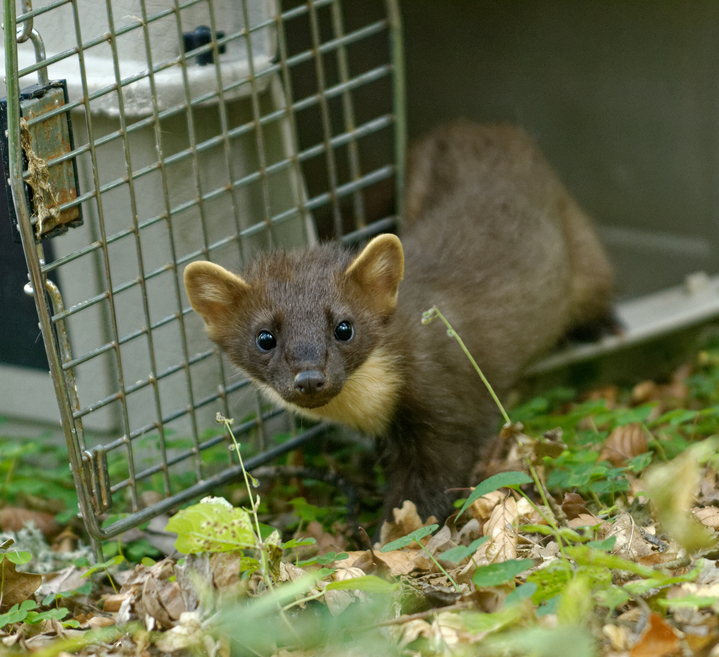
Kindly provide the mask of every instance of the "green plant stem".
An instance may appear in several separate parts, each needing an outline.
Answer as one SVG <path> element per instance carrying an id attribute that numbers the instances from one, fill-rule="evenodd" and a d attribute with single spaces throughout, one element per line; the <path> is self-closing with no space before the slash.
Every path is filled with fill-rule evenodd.
<path id="1" fill-rule="evenodd" d="M 310 595 L 304 597 L 294 601 L 282 607 L 283 612 L 288 610 L 293 607 L 315 600 L 322 597 L 325 593 L 325 591 L 318 591 L 317 593 Z"/>
<path id="2" fill-rule="evenodd" d="M 216 419 L 225 426 L 232 440 L 233 444 L 243 475 L 246 488 L 250 502 L 250 513 L 254 522 L 257 541 L 257 548 L 260 554 L 260 568 L 263 580 L 267 586 L 268 590 L 273 591 L 274 587 L 270 573 L 264 541 L 262 540 L 257 509 L 259 503 L 259 499 L 255 500 L 250 483 L 248 474 L 243 462 L 239 444 L 231 428 L 232 420 L 224 417 L 218 413 Z M 278 607 L 280 617 L 291 633 L 296 635 L 294 628 L 287 617 L 283 608 Z"/>
<path id="3" fill-rule="evenodd" d="M 549 526 L 552 530 L 554 536 L 561 551 L 563 545 L 563 541 L 561 537 L 559 527 L 545 493 L 542 483 L 537 474 L 535 469 L 531 464 L 527 464 L 531 476 L 534 481 L 535 486 L 538 490 L 544 506 L 549 510 L 549 515 L 545 514 L 534 502 L 520 489 L 516 489 L 528 502 L 530 505 Z"/>
<path id="4" fill-rule="evenodd" d="M 460 587 L 454 579 L 430 552 L 426 548 L 421 542 L 415 539 L 415 541 L 422 551 L 437 567 L 447 578 L 453 586 L 456 592 L 460 592 Z"/>
<path id="5" fill-rule="evenodd" d="M 239 444 L 231 427 L 232 420 L 224 417 L 218 413 L 218 421 L 224 425 L 230 436 L 242 471 L 245 485 L 248 495 L 250 503 L 250 513 L 253 519 L 258 546 L 260 554 L 260 566 L 263 579 L 270 590 L 273 589 L 267 561 L 267 557 L 260 531 L 259 521 L 256 510 L 256 504 L 255 500 L 241 453 Z"/>
<path id="6" fill-rule="evenodd" d="M 446 327 L 448 336 L 454 338 L 465 355 L 470 362 L 482 381 L 491 397 L 500 411 L 506 425 L 512 424 L 510 418 L 488 380 L 483 373 L 481 369 L 461 338 L 454 329 L 448 320 L 435 305 L 427 311 L 423 313 L 422 324 L 429 324 L 435 317 L 439 318 Z"/>

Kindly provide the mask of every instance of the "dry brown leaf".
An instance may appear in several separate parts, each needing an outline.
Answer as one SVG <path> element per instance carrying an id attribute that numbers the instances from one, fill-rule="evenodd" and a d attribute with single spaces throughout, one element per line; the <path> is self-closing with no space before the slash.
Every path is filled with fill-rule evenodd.
<path id="1" fill-rule="evenodd" d="M 602 634 L 608 638 L 613 649 L 619 651 L 624 651 L 629 649 L 629 631 L 626 626 L 611 624 L 607 624 L 602 627 Z"/>
<path id="2" fill-rule="evenodd" d="M 52 542 L 51 549 L 55 552 L 63 553 L 77 550 L 80 539 L 81 538 L 69 528 L 66 528 L 56 536 Z"/>
<path id="3" fill-rule="evenodd" d="M 68 566 L 54 575 L 46 575 L 46 579 L 36 592 L 39 597 L 44 597 L 48 595 L 55 595 L 61 592 L 72 591 L 83 585 L 87 580 L 83 575 L 84 571 L 74 566 Z"/>
<path id="4" fill-rule="evenodd" d="M 380 546 L 397 539 L 401 538 L 427 524 L 431 524 L 429 521 L 424 524 L 418 514 L 417 509 L 415 504 L 409 500 L 405 500 L 401 508 L 394 508 L 392 512 L 393 516 L 393 521 L 384 521 L 380 531 Z"/>
<path id="5" fill-rule="evenodd" d="M 494 508 L 506 497 L 506 493 L 501 491 L 497 490 L 480 497 L 470 506 L 469 510 L 473 517 L 481 521 L 487 520 L 490 516 Z"/>
<path id="6" fill-rule="evenodd" d="M 311 538 L 315 539 L 315 544 L 299 548 L 297 552 L 301 559 L 305 559 L 319 554 L 320 555 L 332 552 L 343 552 L 347 543 L 344 537 L 337 533 L 331 533 L 325 530 L 320 522 L 313 520 L 301 529 L 303 530 L 296 534 L 294 538 Z"/>
<path id="7" fill-rule="evenodd" d="M 706 467 L 700 481 L 699 496 L 698 496 L 702 503 L 707 504 L 719 501 L 719 488 L 717 480 L 717 471 L 710 467 Z"/>
<path id="8" fill-rule="evenodd" d="M 657 399 L 659 395 L 660 386 L 652 380 L 646 380 L 640 382 L 635 385 L 631 392 L 631 399 L 634 404 L 642 404 Z"/>
<path id="9" fill-rule="evenodd" d="M 144 581 L 138 607 L 138 615 L 146 614 L 154 618 L 159 627 L 166 628 L 172 627 L 179 618 L 183 612 L 187 611 L 184 599 L 178 582 L 174 579 L 174 563 L 168 558 L 151 566 L 147 577 Z"/>
<path id="10" fill-rule="evenodd" d="M 561 503 L 561 509 L 569 520 L 575 518 L 581 514 L 589 514 L 585 501 L 579 493 L 571 492 L 569 493 L 565 493 L 564 497 Z"/>
<path id="11" fill-rule="evenodd" d="M 652 503 L 655 514 L 664 531 L 689 553 L 715 545 L 716 541 L 712 533 L 690 513 L 699 487 L 702 468 L 700 461 L 716 451 L 719 440 L 710 438 L 694 445 L 680 454 L 670 462 L 650 467 L 643 475 L 645 490 Z"/>
<path id="12" fill-rule="evenodd" d="M 324 598 L 331 615 L 336 616 L 342 613 L 350 605 L 357 600 L 362 601 L 366 597 L 362 591 L 354 590 L 330 590 L 324 592 Z M 334 581 L 344 581 L 362 576 L 365 573 L 359 568 L 350 567 L 338 569 L 332 576 Z"/>
<path id="13" fill-rule="evenodd" d="M 45 537 L 52 538 L 60 532 L 61 527 L 52 515 L 48 513 L 40 511 L 33 511 L 28 509 L 8 506 L 0 509 L 0 530 L 16 532 L 32 523 L 42 532 Z"/>
<path id="14" fill-rule="evenodd" d="M 240 579 L 240 563 L 242 555 L 236 552 L 223 552 L 209 554 L 210 564 L 210 569 L 212 576 L 212 582 L 215 588 L 219 591 L 224 591 L 233 587 L 239 583 Z"/>
<path id="15" fill-rule="evenodd" d="M 630 652 L 630 657 L 668 657 L 671 655 L 676 654 L 680 646 L 680 639 L 675 631 L 659 614 L 652 612 L 649 617 L 649 621 L 647 626 L 637 642 L 632 648 Z"/>
<path id="16" fill-rule="evenodd" d="M 692 511 L 693 515 L 704 525 L 714 529 L 719 528 L 719 508 L 712 506 L 708 506 L 706 507 L 695 507 Z"/>
<path id="17" fill-rule="evenodd" d="M 648 442 L 645 430 L 639 422 L 616 427 L 610 434 L 605 441 L 600 453 L 600 460 L 606 460 L 616 466 L 623 466 L 633 457 L 646 452 L 648 448 Z"/>
<path id="18" fill-rule="evenodd" d="M 111 594 L 104 596 L 102 602 L 102 610 L 108 612 L 118 612 L 124 601 L 134 595 L 131 591 L 126 591 L 121 593 Z"/>
<path id="19" fill-rule="evenodd" d="M 19 603 L 31 597 L 42 583 L 42 576 L 37 574 L 17 571 L 14 564 L 5 559 L 0 564 L 0 581 L 2 581 L 2 593 L 0 605 L 0 611 L 4 612 L 14 605 Z"/>
<path id="20" fill-rule="evenodd" d="M 385 552 L 375 552 L 375 559 L 388 569 L 390 575 L 405 575 L 416 569 L 418 558 L 422 558 L 422 552 L 418 550 L 412 550 L 404 547 L 404 549 Z"/>
<path id="21" fill-rule="evenodd" d="M 307 575 L 307 572 L 303 569 L 289 562 L 281 561 L 279 567 L 279 574 L 278 581 L 281 583 L 294 581 Z"/>
<path id="22" fill-rule="evenodd" d="M 569 520 L 567 524 L 571 528 L 575 529 L 579 527 L 586 527 L 600 525 L 604 523 L 603 520 L 592 514 L 587 512 L 588 513 L 583 513 Z"/>
<path id="23" fill-rule="evenodd" d="M 610 525 L 606 525 L 606 530 L 602 532 L 604 538 L 616 537 L 615 547 L 612 551 L 619 556 L 635 561 L 654 552 L 654 547 L 644 539 L 639 527 L 635 523 L 634 519 L 629 513 L 623 512 L 618 515 Z"/>
<path id="24" fill-rule="evenodd" d="M 105 616 L 94 616 L 89 618 L 84 625 L 89 628 L 95 628 L 108 627 L 113 625 L 117 622 L 113 618 Z"/>
<path id="25" fill-rule="evenodd" d="M 399 641 L 400 647 L 403 647 L 413 642 L 420 637 L 425 638 L 430 638 L 432 631 L 432 627 L 430 623 L 422 619 L 414 619 L 399 625 L 398 632 L 400 636 Z"/>
<path id="26" fill-rule="evenodd" d="M 611 409 L 615 407 L 619 393 L 619 388 L 615 385 L 607 385 L 605 386 L 596 388 L 591 391 L 584 397 L 589 400 L 603 400 L 607 403 L 607 407 Z"/>
<path id="27" fill-rule="evenodd" d="M 484 535 L 489 536 L 490 540 L 480 546 L 475 555 L 475 564 L 499 563 L 517 557 L 517 534 L 515 526 L 519 516 L 515 499 L 509 495 L 505 494 L 504 499 L 495 506 L 483 529 Z"/>

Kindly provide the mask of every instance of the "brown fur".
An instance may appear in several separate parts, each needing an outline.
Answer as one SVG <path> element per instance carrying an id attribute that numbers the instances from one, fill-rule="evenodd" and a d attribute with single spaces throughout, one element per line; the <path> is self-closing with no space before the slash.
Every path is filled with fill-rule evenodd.
<path id="1" fill-rule="evenodd" d="M 403 254 L 398 238 L 386 234 L 374 239 L 356 256 L 335 245 L 323 245 L 311 251 L 266 254 L 250 266 L 242 278 L 209 263 L 193 263 L 186 268 L 185 281 L 191 304 L 204 317 L 210 337 L 275 400 L 310 416 L 340 421 L 379 437 L 388 481 L 386 512 L 407 498 L 416 502 L 421 514 L 443 517 L 449 508 L 447 489 L 472 484 L 467 479 L 484 440 L 497 430 L 497 412 L 473 369 L 438 322 L 427 327 L 420 324 L 421 312 L 436 304 L 449 318 L 500 395 L 516 382 L 523 368 L 576 325 L 601 320 L 609 312 L 613 273 L 587 218 L 568 193 L 531 140 L 521 130 L 508 126 L 481 126 L 460 122 L 435 130 L 411 151 Z M 269 330 L 278 338 L 276 347 L 264 354 L 254 342 L 260 330 Z M 337 340 L 333 329 L 344 320 L 355 326 L 351 341 Z M 321 382 L 311 393 L 299 386 L 297 374 L 309 372 Z"/>

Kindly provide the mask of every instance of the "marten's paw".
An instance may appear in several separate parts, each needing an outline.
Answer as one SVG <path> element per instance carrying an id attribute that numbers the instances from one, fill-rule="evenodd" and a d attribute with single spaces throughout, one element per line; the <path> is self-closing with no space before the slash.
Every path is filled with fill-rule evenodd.
<path id="1" fill-rule="evenodd" d="M 566 333 L 562 343 L 567 344 L 579 342 L 595 342 L 607 336 L 618 336 L 623 335 L 625 331 L 625 327 L 613 309 L 604 315 L 598 318 L 576 326 L 572 328 Z"/>

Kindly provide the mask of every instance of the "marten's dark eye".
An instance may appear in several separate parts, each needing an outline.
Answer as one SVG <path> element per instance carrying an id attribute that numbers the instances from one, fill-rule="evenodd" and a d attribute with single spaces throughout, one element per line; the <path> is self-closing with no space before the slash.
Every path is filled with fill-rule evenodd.
<path id="1" fill-rule="evenodd" d="M 342 321 L 335 327 L 334 334 L 337 340 L 342 341 L 348 341 L 352 338 L 354 334 L 354 330 L 352 324 L 347 321 Z"/>
<path id="2" fill-rule="evenodd" d="M 258 334 L 256 338 L 256 345 L 261 351 L 266 352 L 270 351 L 275 348 L 276 344 L 277 344 L 275 336 L 270 332 L 266 330 L 261 330 Z"/>

